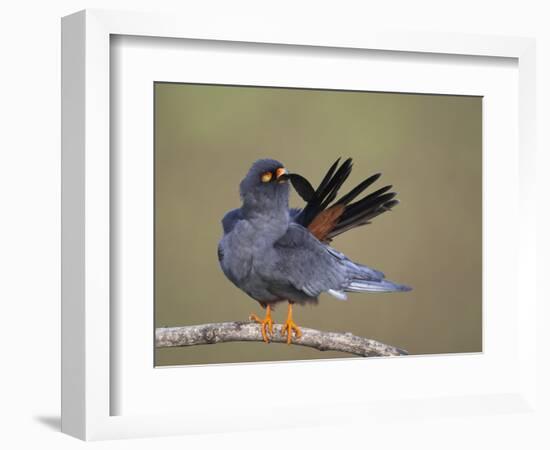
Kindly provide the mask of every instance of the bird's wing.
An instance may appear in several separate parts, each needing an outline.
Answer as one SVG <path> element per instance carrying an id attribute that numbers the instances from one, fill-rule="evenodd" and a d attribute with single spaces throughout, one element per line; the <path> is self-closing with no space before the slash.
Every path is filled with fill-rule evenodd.
<path id="1" fill-rule="evenodd" d="M 352 202 L 379 178 L 381 174 L 375 174 L 366 179 L 345 195 L 333 203 L 336 198 L 338 191 L 349 176 L 352 169 L 352 160 L 349 158 L 338 167 L 340 159 L 335 162 L 326 173 L 318 188 L 314 189 L 309 181 L 300 175 L 296 174 L 291 175 L 290 179 L 296 191 L 306 202 L 306 206 L 300 211 L 291 216 L 295 222 L 309 229 L 316 238 L 324 242 L 329 242 L 336 236 L 351 229 L 370 223 L 370 220 L 397 205 L 398 201 L 394 192 L 388 192 L 393 186 L 386 186 L 372 193 L 353 203 Z"/>
<path id="2" fill-rule="evenodd" d="M 241 208 L 237 208 L 232 210 L 231 210 L 225 214 L 222 220 L 222 224 L 225 235 L 231 232 L 237 222 L 242 219 Z"/>
<path id="3" fill-rule="evenodd" d="M 277 257 L 269 270 L 269 278 L 274 281 L 275 289 L 278 283 L 282 284 L 286 283 L 310 297 L 316 297 L 322 293 L 332 290 L 339 291 L 346 285 L 348 273 L 346 268 L 338 254 L 332 253 L 330 248 L 314 238 L 310 232 L 298 224 L 291 224 L 286 234 L 275 243 L 274 248 L 277 253 Z"/>
<path id="4" fill-rule="evenodd" d="M 406 286 L 397 284 L 385 279 L 383 273 L 363 265 L 355 263 L 339 252 L 316 239 L 308 230 L 297 224 L 291 224 L 287 232 L 274 246 L 277 256 L 272 264 L 261 265 L 269 271 L 264 274 L 270 281 L 270 289 L 275 294 L 285 299 L 285 287 L 289 285 L 308 296 L 316 298 L 322 293 L 326 292 L 335 297 L 342 300 L 346 298 L 345 292 L 390 292 L 411 290 Z"/>

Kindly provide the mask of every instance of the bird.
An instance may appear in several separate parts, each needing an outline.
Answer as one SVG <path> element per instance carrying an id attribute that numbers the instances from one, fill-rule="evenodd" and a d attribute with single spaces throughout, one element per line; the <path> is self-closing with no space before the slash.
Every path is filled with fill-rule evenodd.
<path id="1" fill-rule="evenodd" d="M 348 292 L 408 292 L 410 287 L 387 280 L 382 272 L 351 260 L 331 246 L 332 239 L 345 232 L 369 224 L 373 218 L 393 208 L 399 203 L 391 185 L 385 186 L 355 201 L 369 187 L 381 177 L 380 173 L 371 175 L 337 200 L 338 192 L 351 173 L 353 160 L 349 157 L 341 165 L 339 157 L 330 167 L 316 189 L 299 173 L 289 172 L 282 163 L 274 159 L 261 159 L 254 162 L 240 183 L 241 206 L 226 213 L 222 220 L 223 235 L 218 244 L 218 260 L 224 275 L 236 286 L 261 305 L 267 311 L 263 320 L 253 313 L 248 318 L 260 325 L 263 342 L 269 343 L 273 335 L 273 319 L 271 313 L 278 303 L 288 302 L 287 316 L 281 332 L 289 345 L 294 335 L 298 339 L 303 332 L 293 319 L 293 305 L 318 304 L 320 294 L 325 293 L 339 300 L 346 300 Z M 289 208 L 290 184 L 305 202 L 304 208 Z"/>

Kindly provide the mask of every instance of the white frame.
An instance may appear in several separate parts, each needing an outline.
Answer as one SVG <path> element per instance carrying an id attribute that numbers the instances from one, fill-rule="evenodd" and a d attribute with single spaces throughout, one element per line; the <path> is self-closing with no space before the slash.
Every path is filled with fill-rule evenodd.
<path id="1" fill-rule="evenodd" d="M 283 31 L 264 23 L 253 23 L 235 30 L 230 24 L 216 23 L 214 29 L 185 17 L 176 17 L 168 15 L 95 11 L 83 11 L 64 18 L 62 42 L 63 50 L 63 150 L 62 285 L 63 293 L 62 316 L 62 431 L 83 439 L 98 439 L 176 434 L 187 432 L 208 431 L 208 425 L 198 418 L 194 423 L 183 426 L 181 415 L 143 416 L 110 416 L 109 267 L 110 254 L 109 131 L 109 39 L 111 34 L 253 42 L 451 54 L 511 57 L 519 60 L 519 97 L 520 195 L 523 200 L 520 205 L 521 223 L 519 260 L 534 260 L 535 251 L 533 178 L 535 147 L 535 47 L 533 39 L 441 34 L 428 34 L 369 31 L 357 36 L 351 32 L 329 37 L 322 31 L 305 34 L 302 30 L 287 29 Z M 519 337 L 521 346 L 520 391 L 510 401 L 535 406 L 536 390 L 535 342 L 536 294 L 533 287 L 523 293 L 518 318 Z"/>

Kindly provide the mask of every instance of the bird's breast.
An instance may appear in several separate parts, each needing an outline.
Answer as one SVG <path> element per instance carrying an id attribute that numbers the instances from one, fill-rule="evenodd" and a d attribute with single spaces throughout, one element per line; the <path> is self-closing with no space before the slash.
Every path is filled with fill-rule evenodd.
<path id="1" fill-rule="evenodd" d="M 249 222 L 245 222 L 237 225 L 232 232 L 226 235 L 220 243 L 220 249 L 219 253 L 223 254 L 220 263 L 224 272 L 229 279 L 242 288 L 245 283 L 252 278 L 256 279 L 261 273 L 262 266 L 265 266 L 265 262 L 270 260 L 274 241 L 270 233 L 266 233 Z"/>

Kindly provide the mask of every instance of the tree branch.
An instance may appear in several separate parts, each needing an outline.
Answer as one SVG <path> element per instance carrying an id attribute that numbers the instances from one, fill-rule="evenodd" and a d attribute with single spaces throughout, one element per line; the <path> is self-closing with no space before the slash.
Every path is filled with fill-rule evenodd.
<path id="1" fill-rule="evenodd" d="M 250 322 L 226 322 L 156 329 L 156 348 L 177 347 L 220 343 L 227 342 L 238 342 L 263 341 L 259 324 Z M 379 356 L 396 356 L 409 354 L 404 350 L 370 339 L 361 337 L 348 333 L 327 332 L 308 328 L 301 328 L 302 334 L 300 338 L 293 337 L 292 341 L 293 345 L 300 345 L 317 349 L 321 351 L 330 350 L 344 352 L 366 357 Z M 282 325 L 274 324 L 271 342 L 278 343 L 286 343 L 286 337 L 281 335 Z"/>

